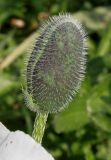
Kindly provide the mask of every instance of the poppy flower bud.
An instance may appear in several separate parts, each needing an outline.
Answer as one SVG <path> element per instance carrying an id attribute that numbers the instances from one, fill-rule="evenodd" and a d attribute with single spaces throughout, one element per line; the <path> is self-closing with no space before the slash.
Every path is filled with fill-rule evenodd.
<path id="1" fill-rule="evenodd" d="M 40 36 L 36 39 L 31 51 L 28 57 L 26 62 L 25 77 L 25 81 L 26 83 L 24 93 L 27 102 L 27 106 L 32 110 L 37 112 L 50 113 L 54 113 L 62 110 L 72 99 L 75 95 L 79 87 L 84 76 L 86 63 L 86 56 L 85 58 L 86 50 L 86 35 L 80 23 L 74 18 L 69 14 L 63 14 L 61 15 L 52 17 L 46 22 L 44 24 L 40 29 Z"/>

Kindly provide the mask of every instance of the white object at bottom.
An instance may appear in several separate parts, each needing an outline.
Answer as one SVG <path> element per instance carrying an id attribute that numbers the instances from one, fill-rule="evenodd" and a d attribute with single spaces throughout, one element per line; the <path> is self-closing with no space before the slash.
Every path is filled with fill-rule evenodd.
<path id="1" fill-rule="evenodd" d="M 21 131 L 10 132 L 9 130 L 5 128 L 1 122 L 0 124 L 0 160 L 54 160 L 52 156 L 39 144 L 34 141 L 30 136 Z"/>

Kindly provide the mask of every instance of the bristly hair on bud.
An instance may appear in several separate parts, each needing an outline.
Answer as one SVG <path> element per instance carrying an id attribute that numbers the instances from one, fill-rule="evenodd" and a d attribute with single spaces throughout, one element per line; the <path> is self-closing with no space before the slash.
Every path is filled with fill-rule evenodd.
<path id="1" fill-rule="evenodd" d="M 86 59 L 86 35 L 83 28 L 79 22 L 73 17 L 69 14 L 60 14 L 59 16 L 55 16 L 51 18 L 46 22 L 44 23 L 39 32 L 39 37 L 35 41 L 26 61 L 25 74 L 25 85 L 23 91 L 26 99 L 27 107 L 36 112 L 41 113 L 54 113 L 62 110 L 72 99 L 76 93 L 83 79 L 85 73 Z"/>

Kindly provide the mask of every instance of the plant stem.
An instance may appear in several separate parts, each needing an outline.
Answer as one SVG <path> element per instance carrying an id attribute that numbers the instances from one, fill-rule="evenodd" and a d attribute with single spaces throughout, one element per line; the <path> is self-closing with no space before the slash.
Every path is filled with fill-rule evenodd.
<path id="1" fill-rule="evenodd" d="M 37 113 L 36 116 L 34 125 L 34 129 L 32 135 L 32 136 L 35 140 L 36 142 L 41 144 L 44 133 L 46 123 L 48 115 L 48 113 Z"/>
<path id="2" fill-rule="evenodd" d="M 27 38 L 19 45 L 15 48 L 15 50 L 6 57 L 0 64 L 0 70 L 2 70 L 9 66 L 9 65 L 15 61 L 15 59 L 16 59 L 21 55 L 23 54 L 26 49 L 35 38 L 37 38 L 38 34 L 35 32 L 32 34 Z"/>

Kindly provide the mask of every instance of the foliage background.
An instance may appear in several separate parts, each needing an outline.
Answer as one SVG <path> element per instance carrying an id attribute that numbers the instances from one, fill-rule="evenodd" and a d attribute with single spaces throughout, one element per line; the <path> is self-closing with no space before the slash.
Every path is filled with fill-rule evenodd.
<path id="1" fill-rule="evenodd" d="M 29 45 L 25 45 L 25 50 L 19 47 L 24 46 L 24 40 L 27 41 L 27 37 L 29 36 L 39 27 L 40 23 L 50 15 L 58 14 L 60 12 L 70 12 L 82 22 L 88 33 L 88 52 L 87 59 L 88 57 L 86 77 L 79 92 L 70 105 L 65 111 L 56 115 L 54 114 L 49 116 L 45 134 L 43 141 L 43 144 L 45 148 L 52 153 L 56 160 L 74 160 L 72 159 L 81 160 L 111 160 L 111 1 L 109 0 L 48 0 L 7 0 L 0 0 L 0 120 L 11 130 L 22 130 L 29 134 L 32 132 L 35 114 L 28 110 L 25 106 L 21 89 L 21 74 L 24 64 L 23 58 Z M 6 60 L 7 55 L 12 60 L 10 64 Z M 2 65 L 5 61 L 7 63 L 3 69 Z M 16 55 L 19 51 L 20 56 Z M 13 58 L 15 54 L 15 59 Z"/>

